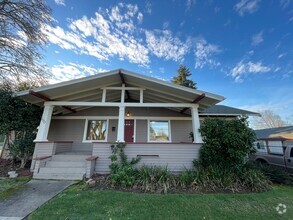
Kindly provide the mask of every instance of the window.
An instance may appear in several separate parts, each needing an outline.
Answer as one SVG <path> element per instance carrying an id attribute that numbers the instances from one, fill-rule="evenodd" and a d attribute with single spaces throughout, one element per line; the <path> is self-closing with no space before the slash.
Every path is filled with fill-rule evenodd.
<path id="1" fill-rule="evenodd" d="M 107 127 L 107 120 L 88 120 L 87 123 L 86 132 L 86 136 L 85 140 L 89 141 L 90 140 L 106 141 Z"/>
<path id="2" fill-rule="evenodd" d="M 170 134 L 169 130 L 170 126 L 169 125 L 169 121 L 151 121 L 153 120 L 149 121 L 149 141 L 152 142 L 166 142 L 170 141 Z"/>
<path id="3" fill-rule="evenodd" d="M 265 149 L 265 147 L 264 142 L 257 142 L 257 149 L 258 149 L 261 150 L 259 149 L 263 150 Z"/>

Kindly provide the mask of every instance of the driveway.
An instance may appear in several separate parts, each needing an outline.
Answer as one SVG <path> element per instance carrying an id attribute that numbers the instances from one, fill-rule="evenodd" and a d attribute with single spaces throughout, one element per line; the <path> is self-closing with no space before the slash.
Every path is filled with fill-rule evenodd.
<path id="1" fill-rule="evenodd" d="M 24 218 L 39 207 L 48 201 L 61 192 L 69 186 L 75 183 L 74 181 L 66 181 L 44 180 L 31 180 L 22 188 L 14 194 L 2 201 L 0 201 L 0 220 L 19 220 Z"/>

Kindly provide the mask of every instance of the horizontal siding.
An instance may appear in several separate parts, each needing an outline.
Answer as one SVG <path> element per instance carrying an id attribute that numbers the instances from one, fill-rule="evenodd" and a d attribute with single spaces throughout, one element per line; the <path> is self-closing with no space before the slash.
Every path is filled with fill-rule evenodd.
<path id="1" fill-rule="evenodd" d="M 91 108 L 79 111 L 75 113 L 71 113 L 66 115 L 67 116 L 118 116 L 118 112 L 119 108 L 117 107 L 93 107 Z"/>
<path id="2" fill-rule="evenodd" d="M 107 136 L 108 141 L 106 142 L 116 142 L 117 138 L 118 122 L 118 120 L 109 120 L 108 133 L 108 138 Z M 112 127 L 115 127 L 115 131 L 112 131 Z"/>
<path id="3" fill-rule="evenodd" d="M 193 139 L 189 138 L 189 134 L 192 130 L 192 121 L 178 120 L 172 120 L 171 123 L 171 136 L 172 142 L 192 142 L 192 140 Z"/>
<path id="4" fill-rule="evenodd" d="M 80 120 L 82 119 L 76 120 L 54 120 L 54 118 L 51 122 L 49 130 L 48 139 L 50 141 L 78 141 L 83 140 L 83 137 L 85 125 L 85 120 Z"/>
<path id="5" fill-rule="evenodd" d="M 49 130 L 48 139 L 50 141 L 73 141 L 72 146 L 72 151 L 91 151 L 92 149 L 92 144 L 90 143 L 83 143 L 83 138 L 85 126 L 85 120 L 81 119 L 68 120 L 64 119 L 56 120 L 52 119 Z"/>
<path id="6" fill-rule="evenodd" d="M 72 151 L 92 151 L 92 143 L 83 143 L 81 139 L 80 141 L 74 141 L 72 145 Z"/>
<path id="7" fill-rule="evenodd" d="M 34 158 L 45 156 L 50 156 L 55 153 L 55 147 L 54 143 L 36 143 L 33 155 L 33 161 L 32 159 L 31 166 L 31 171 L 34 170 L 36 162 L 36 160 L 34 160 Z"/>
<path id="8" fill-rule="evenodd" d="M 97 158 L 96 163 L 95 171 L 96 173 L 100 173 L 104 174 L 105 173 L 109 173 L 109 166 L 111 162 L 109 158 L 110 154 L 111 156 L 111 151 L 110 144 L 101 144 L 103 143 L 95 144 L 94 142 L 93 147 L 93 154 L 94 156 L 98 156 L 98 160 Z"/>
<path id="9" fill-rule="evenodd" d="M 55 143 L 56 147 L 56 153 L 60 153 L 72 151 L 72 143 Z"/>
<path id="10" fill-rule="evenodd" d="M 147 120 L 136 120 L 136 142 L 147 142 Z"/>
<path id="11" fill-rule="evenodd" d="M 178 172 L 183 170 L 186 168 L 192 168 L 192 162 L 194 159 L 198 159 L 199 155 L 200 144 L 128 144 L 125 149 L 125 153 L 128 155 L 128 159 L 134 158 L 138 155 L 158 155 L 158 157 L 142 157 L 141 161 L 139 162 L 138 166 L 146 165 L 167 166 L 170 171 L 174 172 Z M 93 155 L 99 156 L 96 165 L 95 172 L 100 173 L 109 173 L 109 166 L 111 162 L 109 158 L 111 151 L 110 144 L 94 144 L 93 151 Z"/>
<path id="12" fill-rule="evenodd" d="M 35 147 L 34 157 L 51 156 L 54 151 L 54 143 L 37 143 L 36 142 Z"/>

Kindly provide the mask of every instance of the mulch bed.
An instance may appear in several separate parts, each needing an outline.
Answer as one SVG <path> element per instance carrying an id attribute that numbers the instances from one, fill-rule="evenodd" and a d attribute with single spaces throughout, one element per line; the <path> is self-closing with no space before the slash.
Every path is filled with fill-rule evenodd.
<path id="1" fill-rule="evenodd" d="M 32 172 L 31 174 L 29 167 L 20 169 L 20 167 L 19 169 L 20 163 L 18 162 L 14 162 L 16 161 L 3 159 L 0 158 L 0 177 L 8 177 L 8 172 L 11 171 L 17 171 L 17 175 L 18 173 L 19 177 L 28 176 L 32 176 Z"/>

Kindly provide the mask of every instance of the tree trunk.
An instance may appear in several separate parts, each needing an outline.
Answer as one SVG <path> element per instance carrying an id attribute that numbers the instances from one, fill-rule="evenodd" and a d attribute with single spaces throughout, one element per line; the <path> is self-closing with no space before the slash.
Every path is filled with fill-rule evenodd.
<path id="1" fill-rule="evenodd" d="M 21 163 L 20 168 L 24 168 L 27 162 L 26 158 L 21 158 Z"/>

